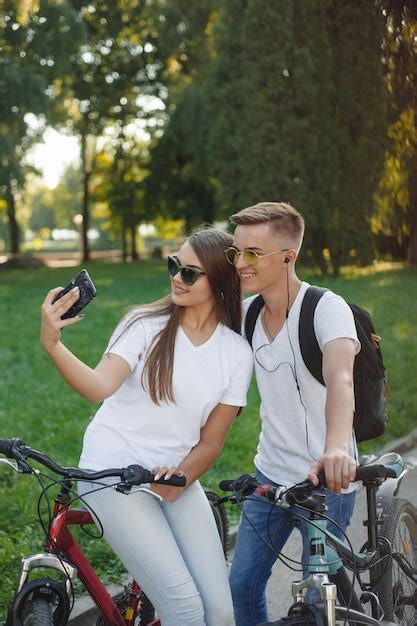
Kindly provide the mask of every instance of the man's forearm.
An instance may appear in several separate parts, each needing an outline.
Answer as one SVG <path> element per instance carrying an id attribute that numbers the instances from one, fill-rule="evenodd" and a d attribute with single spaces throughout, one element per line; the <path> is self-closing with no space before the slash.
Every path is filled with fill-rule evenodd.
<path id="1" fill-rule="evenodd" d="M 326 429 L 325 448 L 326 453 L 336 450 L 348 451 L 349 445 L 351 439 L 353 423 L 353 384 L 351 376 L 347 375 L 341 376 L 329 383 L 327 389 L 327 396 L 325 408 Z"/>

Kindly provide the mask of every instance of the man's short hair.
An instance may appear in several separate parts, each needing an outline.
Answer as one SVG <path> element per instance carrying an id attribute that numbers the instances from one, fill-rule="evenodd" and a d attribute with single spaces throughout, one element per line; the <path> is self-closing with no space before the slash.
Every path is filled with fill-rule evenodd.
<path id="1" fill-rule="evenodd" d="M 303 238 L 305 226 L 304 219 L 298 211 L 288 203 L 282 202 L 261 202 L 246 208 L 232 215 L 230 218 L 231 223 L 238 225 L 250 225 L 270 222 L 272 230 L 278 234 L 286 234 L 299 252 Z"/>

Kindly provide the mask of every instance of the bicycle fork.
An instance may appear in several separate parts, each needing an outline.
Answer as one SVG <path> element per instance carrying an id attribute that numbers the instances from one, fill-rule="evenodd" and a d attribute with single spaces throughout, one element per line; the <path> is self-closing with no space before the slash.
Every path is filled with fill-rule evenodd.
<path id="1" fill-rule="evenodd" d="M 21 572 L 17 587 L 16 593 L 19 593 L 28 580 L 32 570 L 40 568 L 51 569 L 59 572 L 65 576 L 66 581 L 65 586 L 67 594 L 70 595 L 72 583 L 77 577 L 77 569 L 63 559 L 53 554 L 44 552 L 28 557 L 23 557 L 21 560 Z"/>
<path id="2" fill-rule="evenodd" d="M 292 594 L 295 602 L 301 602 L 305 601 L 305 595 L 304 591 L 308 591 L 314 589 L 319 591 L 323 603 L 328 626 L 336 626 L 336 614 L 335 610 L 337 594 L 337 589 L 335 584 L 329 581 L 327 574 L 313 573 L 306 579 L 292 583 Z"/>
<path id="3" fill-rule="evenodd" d="M 292 594 L 295 602 L 308 602 L 310 597 L 314 603 L 318 601 L 317 592 L 318 592 L 323 603 L 328 626 L 335 626 L 336 622 L 336 610 L 337 588 L 335 584 L 329 580 L 328 574 L 335 574 L 339 568 L 341 564 L 340 558 L 334 550 L 326 544 L 324 532 L 327 526 L 327 523 L 320 514 L 324 507 L 324 494 L 318 495 L 318 504 L 317 511 L 310 510 L 310 522 L 308 526 L 310 553 L 308 569 L 310 575 L 304 580 L 293 582 L 292 587 Z"/>

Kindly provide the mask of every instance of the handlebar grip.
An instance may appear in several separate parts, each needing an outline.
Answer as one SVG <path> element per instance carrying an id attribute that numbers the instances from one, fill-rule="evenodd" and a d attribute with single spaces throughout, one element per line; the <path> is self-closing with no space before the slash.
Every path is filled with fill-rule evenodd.
<path id="1" fill-rule="evenodd" d="M 160 484 L 172 486 L 182 487 L 186 485 L 186 477 L 184 476 L 172 475 L 169 479 L 165 480 L 164 477 L 161 478 L 155 481 L 153 476 L 152 474 L 152 479 L 148 481 L 156 484 Z"/>
<path id="2" fill-rule="evenodd" d="M 159 479 L 155 481 L 155 475 L 149 470 L 137 464 L 127 466 L 123 472 L 122 479 L 125 485 L 139 485 L 147 483 L 153 483 L 174 486 L 182 487 L 186 485 L 186 477 L 184 476 L 173 475 L 167 481 L 163 476 Z"/>
<path id="3" fill-rule="evenodd" d="M 260 484 L 254 477 L 248 474 L 243 474 L 237 478 L 233 480 L 224 480 L 219 483 L 219 488 L 224 491 L 229 491 L 236 492 L 240 493 L 244 495 L 250 495 Z"/>
<path id="4" fill-rule="evenodd" d="M 235 481 L 236 480 L 221 480 L 219 484 L 219 488 L 223 491 L 234 491 Z"/>
<path id="5" fill-rule="evenodd" d="M 21 439 L 15 438 L 10 438 L 8 439 L 0 439 L 0 453 L 3 454 L 9 458 L 16 458 L 16 454 L 13 454 L 14 449 L 18 446 L 20 447 L 25 446 L 25 442 Z"/>

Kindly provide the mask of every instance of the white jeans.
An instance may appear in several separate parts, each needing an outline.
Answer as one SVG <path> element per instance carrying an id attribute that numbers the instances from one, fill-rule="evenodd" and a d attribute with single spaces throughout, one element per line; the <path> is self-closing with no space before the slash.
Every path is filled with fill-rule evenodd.
<path id="1" fill-rule="evenodd" d="M 79 493 L 99 519 L 103 528 L 104 537 L 130 573 L 139 583 L 153 604 L 161 621 L 162 626 L 229 626 L 233 621 L 233 609 L 226 565 L 216 525 L 210 506 L 202 488 L 198 482 L 193 484 L 173 503 L 159 502 L 150 494 L 138 491 L 127 495 L 117 492 L 112 488 L 101 489 L 99 484 L 80 482 L 78 488 Z"/>

